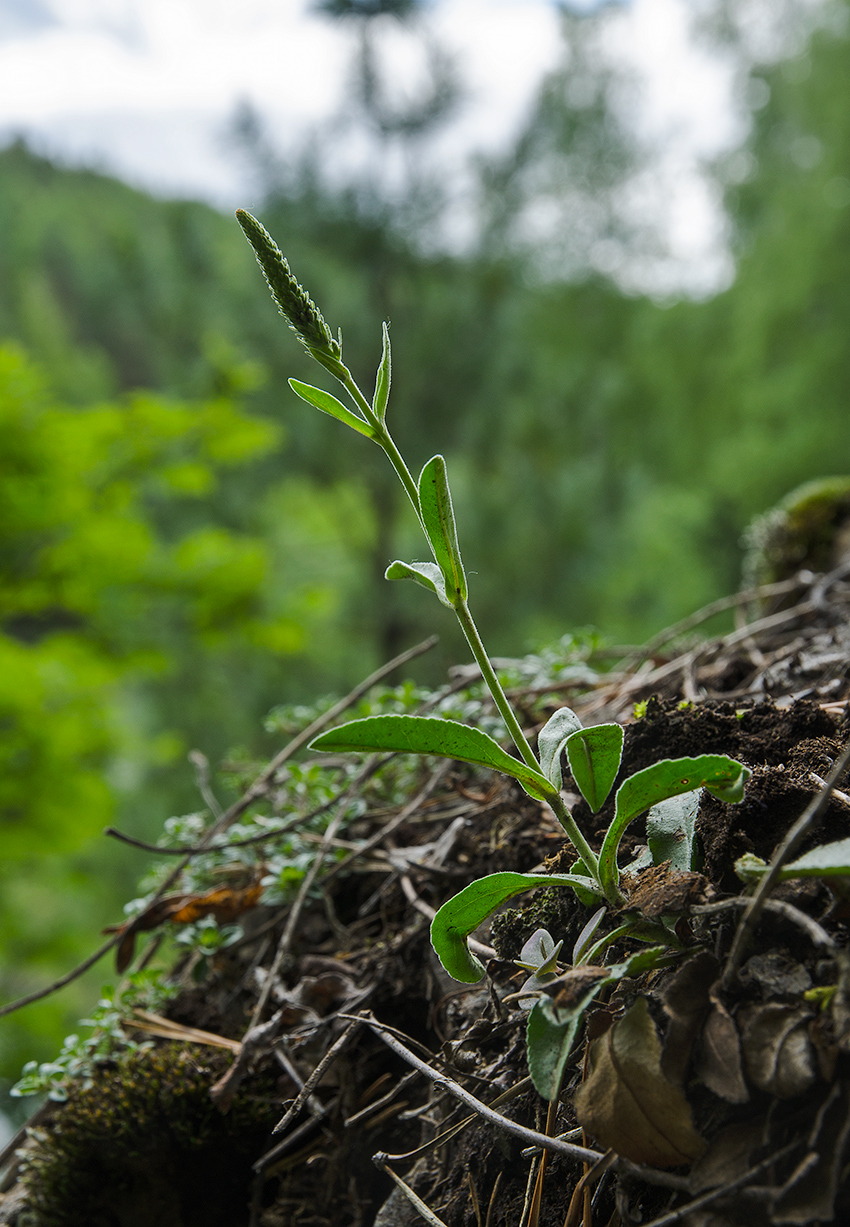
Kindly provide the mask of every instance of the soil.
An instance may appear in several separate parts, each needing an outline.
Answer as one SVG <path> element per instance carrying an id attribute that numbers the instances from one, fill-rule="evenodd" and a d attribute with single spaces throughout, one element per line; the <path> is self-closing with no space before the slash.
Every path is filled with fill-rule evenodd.
<path id="1" fill-rule="evenodd" d="M 523 1141 L 471 1114 L 440 1086 L 415 1073 L 378 1033 L 359 1022 L 284 1132 L 263 1138 L 234 1213 L 233 1178 L 218 1141 L 209 1149 L 202 1217 L 177 1196 L 170 1227 L 408 1227 L 424 1218 L 387 1172 L 395 1171 L 444 1227 L 529 1227 L 596 1227 L 682 1222 L 687 1227 L 731 1227 L 850 1220 L 850 991 L 848 909 L 841 889 L 810 878 L 777 886 L 738 976 L 720 983 L 741 909 L 707 910 L 743 895 L 734 863 L 747 852 L 769 861 L 788 830 L 817 794 L 850 733 L 850 638 L 846 630 L 850 595 L 841 575 L 800 579 L 794 607 L 753 609 L 750 627 L 706 643 L 671 638 L 675 649 L 627 656 L 616 675 L 601 675 L 566 694 L 585 724 L 615 719 L 626 728 L 620 780 L 660 759 L 724 753 L 753 769 L 741 804 L 727 804 L 704 791 L 695 825 L 703 864 L 680 880 L 664 868 L 651 888 L 678 891 L 676 931 L 692 958 L 620 983 L 588 1016 L 588 1030 L 601 1043 L 640 998 L 648 1002 L 665 1076 L 681 1092 L 707 1149 L 692 1165 L 652 1172 L 622 1165 L 590 1183 L 588 1199 L 570 1203 L 584 1168 L 574 1159 L 552 1154 L 543 1178 Z M 460 985 L 446 975 L 430 948 L 427 914 L 471 880 L 500 870 L 566 872 L 576 857 L 552 815 L 507 780 L 455 764 L 386 842 L 384 864 L 369 862 L 335 875 L 309 902 L 280 966 L 262 1020 L 278 1020 L 267 1040 L 252 1032 L 255 1058 L 239 1075 L 239 1094 L 271 1101 L 278 1117 L 360 1011 L 396 1030 L 406 1047 L 486 1103 L 507 1094 L 498 1110 L 527 1128 L 561 1135 L 577 1129 L 572 1097 L 590 1072 L 583 1041 L 568 1066 L 555 1117 L 547 1126 L 545 1102 L 526 1084 L 525 1015 L 512 998 L 526 976 L 513 962 L 527 938 L 541 926 L 562 942 L 565 962 L 591 913 L 568 888 L 542 888 L 503 910 L 474 937 L 496 949 L 481 985 Z M 182 968 L 184 991 L 163 1011 L 178 1031 L 157 1045 L 172 1048 L 187 1027 L 242 1041 L 288 918 L 288 910 L 258 906 L 242 917 L 243 939 L 214 958 L 200 985 Z M 0 1224 L 84 1226 L 93 1222 L 81 1173 L 60 1217 L 41 1217 L 14 1163 L 0 1193 Z M 850 837 L 850 800 L 835 793 L 801 848 Z M 26 1144 L 23 1168 L 61 1138 L 63 1106 L 55 1105 Z M 131 1227 L 140 1220 L 130 1198 L 101 1196 L 97 1227 Z M 576 793 L 572 812 L 597 849 L 613 812 L 610 799 L 595 816 Z M 529 692 L 513 696 L 536 728 L 564 699 L 564 694 Z M 627 833 L 619 860 L 624 865 L 646 838 L 639 819 Z M 438 840 L 447 835 L 442 857 L 397 856 Z M 359 823 L 357 839 L 378 836 L 392 814 Z M 748 1185 L 722 1189 L 776 1152 L 782 1159 L 759 1169 Z M 102 1094 L 115 1097 L 118 1075 L 106 1073 Z M 531 1206 L 535 1177 L 543 1190 L 540 1206 Z M 625 942 L 615 952 L 624 958 L 640 944 Z M 713 1191 L 709 1205 L 683 1208 Z M 197 1154 L 187 1169 L 197 1189 Z M 216 1181 L 228 1192 L 217 1204 Z"/>

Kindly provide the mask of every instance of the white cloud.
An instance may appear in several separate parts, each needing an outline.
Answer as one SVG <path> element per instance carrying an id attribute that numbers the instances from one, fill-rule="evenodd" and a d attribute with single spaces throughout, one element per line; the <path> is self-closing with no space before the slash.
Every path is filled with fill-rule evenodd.
<path id="1" fill-rule="evenodd" d="M 352 30 L 309 13 L 307 0 L 97 0 L 0 0 L 0 133 L 25 132 L 42 150 L 113 169 L 130 181 L 164 193 L 199 195 L 225 205 L 245 197 L 245 169 L 222 147 L 221 132 L 238 101 L 248 100 L 267 118 L 276 140 L 291 151 L 314 127 L 340 112 L 353 50 Z M 744 130 L 733 103 L 734 67 L 697 47 L 690 28 L 693 7 L 688 0 L 634 0 L 614 11 L 607 22 L 610 55 L 633 67 L 642 85 L 637 102 L 631 101 L 636 132 L 658 150 L 650 172 L 630 188 L 635 207 L 663 218 L 667 255 L 633 274 L 658 286 L 687 286 L 700 293 L 728 278 L 723 217 L 715 194 L 700 172 L 702 161 L 734 146 Z M 458 57 L 466 92 L 465 103 L 450 127 L 432 146 L 448 178 L 457 181 L 459 202 L 464 192 L 461 166 L 470 151 L 504 147 L 527 113 L 543 73 L 557 62 L 561 53 L 557 11 L 549 0 L 435 0 L 429 19 L 435 36 Z M 402 93 L 416 79 L 416 50 L 409 36 L 399 33 L 384 40 L 386 60 Z M 460 203 L 453 233 L 460 236 L 469 222 Z M 345 157 L 361 156 L 365 145 L 350 138 Z M 3 20 L 13 13 L 30 14 L 31 22 Z"/>

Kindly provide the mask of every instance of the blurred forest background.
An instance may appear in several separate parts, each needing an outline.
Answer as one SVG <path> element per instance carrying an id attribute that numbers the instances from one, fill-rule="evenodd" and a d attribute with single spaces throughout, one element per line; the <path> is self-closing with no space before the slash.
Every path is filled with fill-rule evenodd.
<path id="1" fill-rule="evenodd" d="M 333 328 L 344 329 L 346 358 L 363 387 L 372 387 L 383 318 L 393 322 L 392 431 L 414 467 L 438 449 L 448 457 L 476 616 L 492 653 L 515 656 L 592 624 L 612 642 L 635 642 L 739 584 L 742 532 L 749 520 L 805 479 L 850 471 L 850 5 L 770 5 L 783 51 L 759 59 L 730 5 L 705 3 L 702 36 L 738 60 L 740 101 L 751 119 L 746 145 L 711 169 L 729 221 L 735 272 L 730 288 L 705 301 L 660 301 L 622 288 L 654 239 L 621 207 L 625 191 L 653 160 L 625 124 L 630 84 L 599 51 L 603 14 L 563 17 L 563 66 L 542 82 L 536 107 L 508 155 L 475 164 L 474 238 L 453 248 L 440 241 L 440 220 L 453 186 L 424 171 L 423 151 L 462 102 L 463 74 L 433 47 L 423 95 L 405 107 L 388 100 L 374 52 L 374 15 L 410 16 L 416 0 L 327 0 L 328 19 L 351 20 L 353 65 L 348 131 L 316 141 L 298 162 L 282 160 L 260 118 L 245 108 L 234 119 L 229 140 L 257 177 L 253 207 L 278 240 Z M 410 670 L 424 683 L 441 680 L 447 664 L 467 657 L 448 616 L 411 586 L 382 582 L 388 560 L 422 555 L 404 499 L 377 451 L 295 399 L 286 376 L 317 376 L 276 313 L 237 223 L 204 204 L 156 199 L 105 175 L 53 165 L 16 141 L 0 152 L 0 843 L 0 994 L 5 1002 L 50 981 L 95 946 L 100 927 L 119 919 L 145 858 L 100 837 L 107 822 L 154 841 L 166 817 L 202 808 L 186 753 L 198 748 L 211 760 L 261 760 L 282 743 L 268 711 L 345 691 L 380 663 L 438 629 L 441 647 Z M 49 1059 L 110 972 L 98 967 L 87 980 L 2 1022 L 0 1074 L 9 1086 L 27 1058 Z M 376 172 L 328 176 L 337 145 L 370 132 Z"/>

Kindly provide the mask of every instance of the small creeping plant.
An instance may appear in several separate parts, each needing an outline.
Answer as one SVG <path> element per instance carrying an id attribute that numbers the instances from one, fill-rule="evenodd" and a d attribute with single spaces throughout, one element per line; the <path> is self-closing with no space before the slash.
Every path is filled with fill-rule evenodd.
<path id="1" fill-rule="evenodd" d="M 551 807 L 578 853 L 570 873 L 547 875 L 500 872 L 475 881 L 439 909 L 431 927 L 431 942 L 445 969 L 458 981 L 474 983 L 486 972 L 467 944 L 467 936 L 509 898 L 538 886 L 571 886 L 584 903 L 619 908 L 623 923 L 601 940 L 584 944 L 580 962 L 589 963 L 614 940 L 627 934 L 657 945 L 622 964 L 606 968 L 602 978 L 565 1012 L 545 993 L 531 1010 L 529 1021 L 530 1067 L 539 1091 L 551 1100 L 585 1008 L 605 983 L 643 967 L 655 964 L 677 940 L 666 926 L 648 923 L 629 908 L 621 886 L 616 853 L 626 828 L 634 819 L 650 810 L 648 858 L 629 866 L 632 871 L 669 859 L 675 868 L 692 868 L 695 799 L 703 786 L 726 802 L 740 802 L 749 770 L 729 757 L 714 755 L 660 761 L 623 781 L 616 794 L 614 815 L 598 855 L 592 850 L 561 796 L 563 753 L 575 782 L 594 813 L 604 804 L 620 771 L 624 732 L 618 724 L 603 724 L 585 729 L 569 707 L 558 710 L 539 733 L 535 755 L 500 684 L 469 609 L 467 579 L 460 551 L 445 460 L 440 454 L 430 458 L 415 481 L 385 424 L 391 381 L 391 355 L 388 326 L 383 324 L 383 350 L 371 400 L 362 393 L 342 359 L 342 336 L 334 338 L 319 310 L 297 281 L 272 237 L 252 215 L 240 209 L 236 215 L 263 271 L 277 306 L 309 354 L 341 383 L 353 407 L 349 407 L 328 392 L 294 379 L 289 384 L 300 398 L 360 433 L 383 449 L 410 500 L 431 553 L 431 561 L 393 561 L 385 578 L 413 580 L 454 611 L 519 757 L 508 753 L 484 731 L 447 719 L 392 715 L 356 720 L 319 735 L 310 745 L 317 750 L 412 753 L 442 756 L 498 771 L 514 778 L 531 797 Z M 546 970 L 558 954 L 546 946 Z"/>

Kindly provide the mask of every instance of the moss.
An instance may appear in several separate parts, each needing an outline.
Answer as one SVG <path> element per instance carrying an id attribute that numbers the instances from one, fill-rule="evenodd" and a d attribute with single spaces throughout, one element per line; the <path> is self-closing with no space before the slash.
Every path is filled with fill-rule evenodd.
<path id="1" fill-rule="evenodd" d="M 842 531 L 850 518 L 850 476 L 817 479 L 797 487 L 774 508 L 752 522 L 745 534 L 744 583 L 746 587 L 788 578 L 803 567 L 816 572 L 829 571 L 838 564 L 846 546 L 846 534 Z"/>
<path id="2" fill-rule="evenodd" d="M 500 959 L 512 960 L 518 957 L 523 945 L 536 930 L 542 928 L 546 929 L 556 942 L 562 938 L 566 939 L 576 928 L 576 918 L 581 906 L 572 891 L 563 887 L 552 887 L 539 891 L 525 909 L 508 909 L 495 916 L 490 927 L 490 937 Z"/>
<path id="3" fill-rule="evenodd" d="M 98 1073 L 90 1086 L 76 1088 L 45 1130 L 34 1132 L 35 1145 L 26 1160 L 22 1177 L 27 1190 L 27 1205 L 20 1227 L 222 1227 L 247 1225 L 253 1160 L 257 1159 L 280 1111 L 274 1101 L 272 1076 L 255 1079 L 239 1093 L 229 1113 L 221 1114 L 210 1099 L 210 1087 L 231 1063 L 229 1055 L 195 1047 L 189 1052 L 171 1044 L 131 1055 Z"/>

